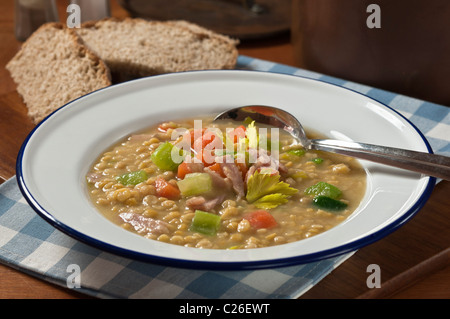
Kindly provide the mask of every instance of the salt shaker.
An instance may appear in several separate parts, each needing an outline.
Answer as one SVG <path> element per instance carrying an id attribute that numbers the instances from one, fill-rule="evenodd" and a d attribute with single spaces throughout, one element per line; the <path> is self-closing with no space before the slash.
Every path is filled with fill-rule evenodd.
<path id="1" fill-rule="evenodd" d="M 58 12 L 55 4 L 55 0 L 15 0 L 15 36 L 20 41 L 24 41 L 38 28 L 45 23 L 59 21 Z"/>
<path id="2" fill-rule="evenodd" d="M 81 15 L 81 22 L 93 20 L 97 20 L 105 18 L 110 16 L 110 9 L 108 0 L 70 0 L 71 4 L 76 4 L 80 7 Z"/>

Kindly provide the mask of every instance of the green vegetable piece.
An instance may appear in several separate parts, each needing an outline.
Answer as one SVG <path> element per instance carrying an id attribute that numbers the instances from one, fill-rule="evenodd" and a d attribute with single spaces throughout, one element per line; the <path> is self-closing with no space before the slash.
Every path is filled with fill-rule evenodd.
<path id="1" fill-rule="evenodd" d="M 168 171 L 172 171 L 176 170 L 180 163 L 182 162 L 183 158 L 181 151 L 169 142 L 165 142 L 158 146 L 152 154 L 151 159 L 156 166 L 161 169 Z"/>
<path id="2" fill-rule="evenodd" d="M 196 232 L 212 236 L 216 234 L 220 226 L 220 216 L 215 214 L 210 213 L 199 210 L 196 210 L 192 223 L 189 230 Z"/>
<path id="3" fill-rule="evenodd" d="M 300 149 L 293 149 L 286 152 L 289 154 L 295 155 L 297 156 L 301 156 L 305 155 L 306 151 L 306 150 L 302 148 Z"/>
<path id="4" fill-rule="evenodd" d="M 178 187 L 182 195 L 187 197 L 192 196 L 204 194 L 209 192 L 213 189 L 213 185 L 211 176 L 207 173 L 190 173 L 185 175 L 184 179 L 177 181 Z"/>
<path id="5" fill-rule="evenodd" d="M 254 120 L 247 126 L 246 131 L 246 136 L 248 140 L 248 147 L 251 149 L 257 149 L 258 145 L 259 139 Z"/>
<path id="6" fill-rule="evenodd" d="M 283 204 L 287 203 L 290 196 L 288 195 L 277 193 L 273 193 L 275 194 L 269 194 L 264 196 L 253 202 L 253 203 L 257 208 L 264 209 L 271 209 Z"/>
<path id="7" fill-rule="evenodd" d="M 345 209 L 348 205 L 345 203 L 341 201 L 331 198 L 327 196 L 320 195 L 313 198 L 313 205 L 324 210 L 330 211 L 332 212 L 339 211 Z"/>
<path id="8" fill-rule="evenodd" d="M 335 186 L 328 183 L 324 182 L 321 181 L 309 187 L 305 190 L 305 194 L 310 195 L 317 195 L 315 196 L 321 195 L 329 197 L 333 199 L 339 199 L 342 195 L 342 193 L 340 189 Z"/>
<path id="9" fill-rule="evenodd" d="M 140 171 L 136 171 L 124 174 L 117 177 L 116 176 L 116 180 L 120 183 L 125 186 L 130 185 L 136 185 L 145 181 L 148 179 L 147 173 L 142 170 L 138 170 Z"/>
<path id="10" fill-rule="evenodd" d="M 312 159 L 312 163 L 313 162 L 316 164 L 321 164 L 323 162 L 323 158 L 316 158 Z"/>
<path id="11" fill-rule="evenodd" d="M 247 183 L 247 191 L 246 198 L 250 203 L 254 203 L 259 208 L 273 208 L 279 205 L 286 203 L 287 199 L 298 192 L 298 190 L 292 187 L 287 183 L 280 181 L 280 174 L 262 174 L 257 171 L 249 177 Z"/>
<path id="12" fill-rule="evenodd" d="M 300 149 L 292 149 L 287 151 L 283 151 L 280 155 L 280 159 L 286 160 L 289 161 L 298 161 L 300 157 L 304 156 L 306 154 L 306 150 L 302 148 L 298 148 Z"/>

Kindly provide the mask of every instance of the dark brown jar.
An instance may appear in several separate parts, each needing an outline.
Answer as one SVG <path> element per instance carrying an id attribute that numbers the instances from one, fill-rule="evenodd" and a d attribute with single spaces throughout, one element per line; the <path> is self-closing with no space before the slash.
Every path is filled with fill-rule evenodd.
<path id="1" fill-rule="evenodd" d="M 293 0 L 292 37 L 297 65 L 307 69 L 348 80 L 445 105 L 450 107 L 450 1 L 446 0 L 341 0 Z M 374 11 L 368 10 L 370 4 L 379 5 L 379 28 L 367 23 Z"/>

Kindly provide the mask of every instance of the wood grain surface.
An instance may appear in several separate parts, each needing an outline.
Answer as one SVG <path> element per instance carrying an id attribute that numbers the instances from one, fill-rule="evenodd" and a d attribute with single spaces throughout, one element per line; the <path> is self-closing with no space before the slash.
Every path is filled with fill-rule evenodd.
<path id="1" fill-rule="evenodd" d="M 450 298 L 450 261 L 449 254 L 450 232 L 449 206 L 450 182 L 442 182 L 437 185 L 425 207 L 411 220 L 398 230 L 375 243 L 361 249 L 300 298 L 306 299 L 339 298 L 418 298 L 425 299 L 429 298 L 444 299 Z M 15 165 L 16 157 L 23 141 L 34 126 L 26 115 L 26 108 L 15 89 L 15 85 L 5 69 L 6 64 L 20 48 L 21 43 L 16 40 L 14 34 L 14 1 L 0 1 L 0 136 L 0 183 L 15 175 Z M 0 299 L 74 299 L 91 298 L 66 288 L 46 282 L 14 269 L 7 265 L 0 265 Z M 303 67 L 295 64 L 293 48 L 288 34 L 275 38 L 243 42 L 239 47 L 240 54 L 294 66 Z M 369 275 L 366 268 L 372 264 L 380 265 L 381 273 L 381 288 L 368 288 L 366 282 Z M 122 17 L 129 15 L 115 1 L 111 1 L 111 16 Z M 66 18 L 65 9 L 68 1 L 57 1 L 60 17 Z"/>

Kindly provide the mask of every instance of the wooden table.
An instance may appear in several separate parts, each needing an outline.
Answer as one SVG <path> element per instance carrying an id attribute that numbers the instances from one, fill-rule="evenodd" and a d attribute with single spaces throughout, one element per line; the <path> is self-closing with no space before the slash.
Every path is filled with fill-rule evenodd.
<path id="1" fill-rule="evenodd" d="M 300 298 L 450 298 L 450 231 L 449 206 L 450 182 L 441 182 L 437 186 L 427 204 L 412 220 L 392 234 L 373 244 L 361 249 L 309 291 Z M 15 85 L 4 67 L 21 46 L 14 36 L 13 1 L 0 1 L 0 137 L 0 183 L 14 176 L 16 156 L 23 141 L 34 126 L 26 115 L 26 109 L 20 97 L 15 90 Z M 90 298 L 68 289 L 62 288 L 12 269 L 6 266 L 0 265 L 0 298 Z M 273 39 L 241 44 L 239 50 L 241 54 L 295 66 L 293 52 L 288 35 Z M 368 276 L 367 267 L 372 264 L 379 265 L 381 272 L 381 288 L 368 289 L 366 282 Z M 128 14 L 118 6 L 116 1 L 111 1 L 112 16 L 122 17 Z M 65 17 L 65 1 L 58 1 L 60 17 Z"/>

